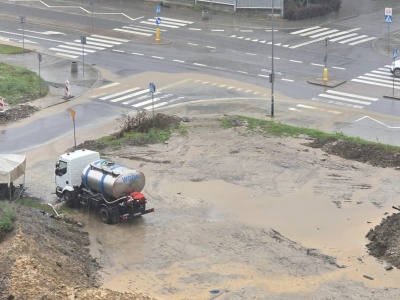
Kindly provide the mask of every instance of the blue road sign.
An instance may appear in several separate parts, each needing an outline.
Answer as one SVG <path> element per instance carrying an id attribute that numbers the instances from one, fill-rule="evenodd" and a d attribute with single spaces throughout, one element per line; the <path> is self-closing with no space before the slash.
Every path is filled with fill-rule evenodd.
<path id="1" fill-rule="evenodd" d="M 156 7 L 155 5 L 155 10 L 156 14 L 160 14 L 161 12 L 161 5 L 157 5 Z"/>
<path id="2" fill-rule="evenodd" d="M 392 16 L 390 15 L 385 15 L 385 22 L 388 23 L 392 23 Z"/>
<path id="3" fill-rule="evenodd" d="M 392 58 L 395 59 L 398 57 L 398 49 L 394 49 L 392 53 Z"/>
<path id="4" fill-rule="evenodd" d="M 161 22 L 161 18 L 160 17 L 156 17 L 156 25 L 159 25 Z"/>
<path id="5" fill-rule="evenodd" d="M 151 93 L 155 93 L 156 88 L 154 83 L 149 83 L 149 89 Z"/>

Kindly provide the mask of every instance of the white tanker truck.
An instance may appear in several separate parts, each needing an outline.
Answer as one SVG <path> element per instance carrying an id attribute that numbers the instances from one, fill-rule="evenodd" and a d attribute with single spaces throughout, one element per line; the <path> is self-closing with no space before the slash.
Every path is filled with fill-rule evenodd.
<path id="1" fill-rule="evenodd" d="M 64 200 L 67 207 L 77 207 L 86 206 L 97 210 L 101 220 L 105 223 L 112 224 L 146 214 L 154 211 L 154 208 L 145 210 L 147 201 L 145 197 L 141 192 L 145 184 L 145 178 L 142 172 L 130 169 L 101 158 L 99 153 L 89 150 L 78 150 L 72 152 L 66 153 L 60 156 L 56 164 L 55 174 L 56 190 L 56 195 Z"/>

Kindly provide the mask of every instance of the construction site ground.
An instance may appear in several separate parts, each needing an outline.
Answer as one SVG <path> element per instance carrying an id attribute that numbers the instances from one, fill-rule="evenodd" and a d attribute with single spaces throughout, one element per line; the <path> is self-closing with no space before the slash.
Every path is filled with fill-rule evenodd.
<path id="1" fill-rule="evenodd" d="M 20 208 L 15 230 L 4 238 L 0 245 L 0 299 L 11 299 L 322 299 L 398 299 L 400 292 L 398 285 L 399 271 L 400 217 L 392 207 L 398 205 L 399 183 L 398 159 L 395 153 L 388 154 L 377 147 L 362 148 L 352 143 L 339 143 L 333 140 L 326 144 L 306 138 L 279 138 L 248 130 L 243 125 L 226 129 L 220 127 L 218 117 L 191 117 L 187 136 L 176 134 L 167 143 L 139 147 L 129 144 L 121 150 L 100 149 L 106 156 L 145 173 L 147 180 L 144 192 L 148 199 L 148 207 L 155 207 L 155 212 L 129 222 L 113 225 L 101 224 L 94 212 L 74 210 L 70 213 L 76 222 L 63 223 L 29 208 Z M 65 144 L 50 144 L 29 152 L 30 167 L 27 173 L 27 193 L 40 201 L 55 203 L 54 164 Z M 96 142 L 88 142 L 95 151 Z"/>

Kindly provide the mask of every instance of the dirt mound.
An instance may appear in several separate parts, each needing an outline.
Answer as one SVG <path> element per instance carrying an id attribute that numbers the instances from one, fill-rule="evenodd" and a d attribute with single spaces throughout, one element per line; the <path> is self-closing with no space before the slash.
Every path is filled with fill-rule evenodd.
<path id="1" fill-rule="evenodd" d="M 0 113 L 0 125 L 8 124 L 10 123 L 19 121 L 30 116 L 40 109 L 39 108 L 29 105 L 20 105 L 18 106 L 12 107 L 8 109 L 3 113 Z"/>
<path id="2" fill-rule="evenodd" d="M 375 228 L 370 230 L 366 236 L 371 242 L 367 246 L 370 254 L 391 264 L 397 268 L 400 268 L 400 214 L 396 213 L 382 220 L 381 224 L 377 225 Z"/>
<path id="3" fill-rule="evenodd" d="M 69 219 L 57 220 L 37 210 L 18 205 L 17 220 L 14 231 L 4 239 L 0 246 L 0 299 L 126 299 L 149 300 L 148 296 L 129 294 L 124 294 L 104 289 L 98 289 L 97 271 L 99 266 L 96 260 L 91 257 L 88 247 L 90 243 L 87 233 L 81 230 L 79 223 L 68 221 Z"/>
<path id="4" fill-rule="evenodd" d="M 316 139 L 309 143 L 303 144 L 313 148 L 322 148 L 323 151 L 329 154 L 336 155 L 346 159 L 366 163 L 379 167 L 396 167 L 400 166 L 400 152 L 388 149 L 386 149 L 380 145 L 355 143 L 351 141 L 340 140 L 332 138 L 333 139 Z"/>

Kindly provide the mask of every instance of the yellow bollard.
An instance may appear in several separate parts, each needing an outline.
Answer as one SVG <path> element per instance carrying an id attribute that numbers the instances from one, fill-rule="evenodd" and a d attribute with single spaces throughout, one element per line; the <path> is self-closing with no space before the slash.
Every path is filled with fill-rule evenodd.
<path id="1" fill-rule="evenodd" d="M 156 41 L 160 41 L 160 30 L 157 26 L 156 31 Z"/>
<path id="2" fill-rule="evenodd" d="M 328 70 L 325 66 L 324 71 L 324 76 L 323 80 L 326 81 L 328 80 Z"/>

